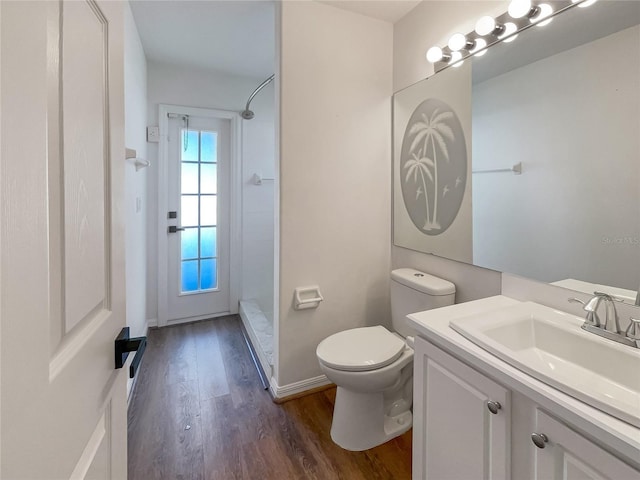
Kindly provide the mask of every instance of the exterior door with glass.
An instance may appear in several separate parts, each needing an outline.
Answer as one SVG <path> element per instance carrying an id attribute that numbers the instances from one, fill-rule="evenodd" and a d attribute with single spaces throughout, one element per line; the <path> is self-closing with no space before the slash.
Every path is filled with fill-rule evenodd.
<path id="1" fill-rule="evenodd" d="M 185 110 L 168 113 L 168 163 L 167 176 L 168 206 L 166 226 L 167 246 L 167 323 L 196 320 L 230 313 L 230 260 L 229 256 L 230 192 L 231 122 L 229 118 L 216 117 L 213 111 L 209 117 L 190 114 Z"/>

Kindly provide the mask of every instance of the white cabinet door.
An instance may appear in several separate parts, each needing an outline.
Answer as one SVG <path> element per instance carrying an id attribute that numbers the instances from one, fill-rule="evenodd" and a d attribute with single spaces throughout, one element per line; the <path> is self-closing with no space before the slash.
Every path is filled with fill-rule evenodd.
<path id="1" fill-rule="evenodd" d="M 417 338 L 414 371 L 414 393 L 413 480 L 506 479 L 510 477 L 510 392 L 501 386 L 422 339 Z M 501 406 L 494 415 L 488 408 L 488 402 L 496 402 Z"/>
<path id="2" fill-rule="evenodd" d="M 542 444 L 545 448 L 537 448 L 532 441 L 531 447 L 534 457 L 534 467 L 536 480 L 639 480 L 640 472 L 636 470 L 563 424 L 538 409 L 536 415 L 536 433 L 545 435 L 548 441 Z"/>
<path id="3" fill-rule="evenodd" d="M 123 188 L 125 156 L 123 118 L 123 3 L 104 1 L 0 1 L 1 59 L 0 100 L 1 104 L 0 221 L 1 412 L 0 479 L 126 479 L 126 369 L 115 370 L 114 341 L 125 322 Z"/>

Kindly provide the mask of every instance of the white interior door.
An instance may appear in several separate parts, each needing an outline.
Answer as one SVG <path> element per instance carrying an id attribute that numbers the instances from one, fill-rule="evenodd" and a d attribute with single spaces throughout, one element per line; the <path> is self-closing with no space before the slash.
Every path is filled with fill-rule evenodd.
<path id="1" fill-rule="evenodd" d="M 2 211 L 0 226 L 1 410 L 0 477 L 4 479 L 103 479 L 126 478 L 126 370 L 114 370 L 114 341 L 125 322 L 123 192 L 124 171 L 123 116 L 123 2 L 82 1 L 0 2 L 1 74 L 0 186 Z"/>
<path id="2" fill-rule="evenodd" d="M 167 178 L 168 208 L 166 220 L 162 227 L 167 238 L 167 323 L 201 319 L 230 313 L 230 195 L 231 119 L 219 118 L 212 112 L 210 116 L 196 115 L 177 110 L 168 115 L 168 174 Z"/>

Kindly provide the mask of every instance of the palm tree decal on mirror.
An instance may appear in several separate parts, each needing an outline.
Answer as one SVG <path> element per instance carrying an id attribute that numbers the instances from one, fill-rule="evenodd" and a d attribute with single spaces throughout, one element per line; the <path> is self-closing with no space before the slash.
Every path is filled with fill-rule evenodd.
<path id="1" fill-rule="evenodd" d="M 434 178 L 432 173 L 429 168 L 435 166 L 433 160 L 422 156 L 422 149 L 417 154 L 412 152 L 412 158 L 411 158 L 405 162 L 404 167 L 407 171 L 405 182 L 409 181 L 410 178 L 413 174 L 414 182 L 417 182 L 418 173 L 420 174 L 422 189 L 419 187 L 416 193 L 416 200 L 418 200 L 421 195 L 424 194 L 427 214 L 427 222 L 429 222 L 429 197 L 425 194 L 428 190 L 426 180 L 433 182 Z"/>
<path id="2" fill-rule="evenodd" d="M 467 169 L 467 155 L 464 134 L 459 120 L 454 111 L 445 103 L 436 99 L 428 99 L 421 103 L 413 112 L 404 135 L 400 161 L 403 174 L 401 180 L 402 190 L 405 206 L 413 223 L 419 230 L 428 235 L 437 235 L 445 231 L 455 219 L 460 208 L 466 187 Z"/>

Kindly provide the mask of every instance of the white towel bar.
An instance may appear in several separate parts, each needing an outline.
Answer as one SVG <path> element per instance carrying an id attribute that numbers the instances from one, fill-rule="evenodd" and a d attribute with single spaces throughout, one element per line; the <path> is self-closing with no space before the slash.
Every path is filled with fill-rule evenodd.
<path id="1" fill-rule="evenodd" d="M 516 175 L 518 175 L 522 174 L 522 162 L 520 162 L 512 166 L 511 168 L 494 169 L 482 170 L 474 170 L 471 172 L 475 174 L 480 173 L 489 173 L 508 172 L 512 172 Z"/>

